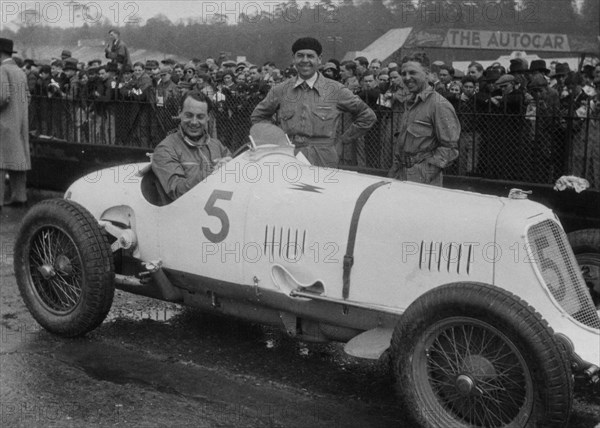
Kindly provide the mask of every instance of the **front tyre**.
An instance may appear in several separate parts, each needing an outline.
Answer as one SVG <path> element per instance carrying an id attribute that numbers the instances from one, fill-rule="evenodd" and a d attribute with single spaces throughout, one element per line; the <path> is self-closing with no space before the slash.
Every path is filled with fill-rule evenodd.
<path id="1" fill-rule="evenodd" d="M 473 283 L 462 283 L 439 287 L 424 294 L 411 305 L 402 316 L 393 334 L 392 343 L 393 363 L 400 399 L 411 417 L 420 427 L 561 427 L 567 425 L 572 404 L 573 384 L 568 355 L 565 348 L 542 317 L 523 301 L 510 293 L 493 286 Z"/>
<path id="2" fill-rule="evenodd" d="M 114 294 L 114 267 L 111 249 L 105 233 L 100 229 L 96 220 L 85 208 L 74 202 L 62 199 L 52 199 L 37 204 L 27 213 L 20 228 L 15 246 L 14 269 L 20 293 L 28 309 L 39 324 L 47 330 L 58 335 L 69 337 L 80 336 L 92 330 L 102 323 L 110 309 Z"/>

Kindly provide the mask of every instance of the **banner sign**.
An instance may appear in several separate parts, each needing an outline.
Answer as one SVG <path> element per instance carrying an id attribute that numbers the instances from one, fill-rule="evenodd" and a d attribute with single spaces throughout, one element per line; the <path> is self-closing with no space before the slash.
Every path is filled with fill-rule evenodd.
<path id="1" fill-rule="evenodd" d="M 503 31 L 490 31 L 459 29 L 449 29 L 442 44 L 443 47 L 470 49 L 511 50 L 543 51 L 554 52 L 570 52 L 570 48 L 567 35 L 563 34 L 541 33 L 526 33 Z"/>

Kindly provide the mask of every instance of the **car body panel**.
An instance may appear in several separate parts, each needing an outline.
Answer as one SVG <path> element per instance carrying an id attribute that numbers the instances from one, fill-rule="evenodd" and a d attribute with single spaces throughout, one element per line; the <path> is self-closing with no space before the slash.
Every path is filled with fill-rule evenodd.
<path id="1" fill-rule="evenodd" d="M 138 172 L 148 168 L 148 164 L 130 164 L 103 170 L 80 179 L 69 188 L 66 197 L 83 205 L 99 220 L 122 216 L 137 236 L 136 257 L 144 261 L 160 260 L 176 286 L 195 292 L 217 289 L 228 299 L 239 299 L 240 304 L 263 306 L 282 312 L 281 319 L 302 315 L 317 320 L 335 306 L 383 313 L 388 321 L 396 318 L 423 293 L 445 284 L 467 282 L 490 284 L 503 288 L 527 301 L 545 318 L 553 329 L 573 341 L 576 353 L 587 362 L 600 365 L 600 348 L 588 344 L 600 342 L 600 331 L 576 321 L 549 292 L 538 263 L 527 262 L 532 255 L 527 246 L 528 229 L 544 221 L 559 223 L 552 211 L 537 203 L 522 199 L 510 199 L 387 179 L 345 171 L 313 167 L 295 156 L 293 148 L 282 145 L 262 145 L 239 155 L 171 204 L 159 207 L 148 202 L 142 193 Z M 344 320 L 343 311 L 327 321 L 362 331 L 377 328 L 383 322 L 375 316 L 364 322 Z M 294 291 L 314 291 L 314 297 L 295 296 Z M 208 297 L 199 293 L 185 298 L 191 302 Z M 387 337 L 375 334 L 364 337 Z"/>

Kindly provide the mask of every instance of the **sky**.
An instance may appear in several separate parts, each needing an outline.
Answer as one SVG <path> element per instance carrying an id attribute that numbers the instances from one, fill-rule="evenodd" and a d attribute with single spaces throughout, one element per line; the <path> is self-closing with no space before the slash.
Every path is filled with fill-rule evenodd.
<path id="1" fill-rule="evenodd" d="M 123 26 L 132 21 L 139 21 L 142 25 L 149 19 L 161 13 L 173 22 L 183 19 L 194 18 L 200 18 L 207 22 L 218 13 L 226 15 L 230 22 L 234 22 L 241 12 L 252 15 L 260 11 L 272 12 L 277 4 L 288 0 L 273 1 L 263 0 L 254 1 L 250 0 L 203 0 L 169 1 L 165 0 L 105 1 L 75 1 L 71 0 L 43 1 L 10 1 L 0 0 L 1 9 L 0 26 L 14 30 L 16 25 L 27 20 L 37 19 L 36 23 L 54 26 L 67 27 L 80 27 L 86 22 L 91 25 L 95 22 L 106 19 L 114 26 Z M 37 11 L 37 18 L 30 12 L 25 11 Z M 297 4 L 302 5 L 307 1 L 301 0 Z M 307 3 L 318 3 L 318 1 L 311 0 Z"/>

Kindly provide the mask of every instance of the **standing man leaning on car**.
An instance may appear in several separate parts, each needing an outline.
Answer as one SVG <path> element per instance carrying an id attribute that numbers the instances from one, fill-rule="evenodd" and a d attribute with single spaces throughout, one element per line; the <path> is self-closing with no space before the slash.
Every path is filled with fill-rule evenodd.
<path id="1" fill-rule="evenodd" d="M 314 166 L 336 167 L 338 163 L 338 155 L 336 149 L 336 133 L 342 113 L 350 113 L 353 124 L 339 138 L 339 143 L 345 145 L 352 144 L 367 132 L 377 120 L 375 114 L 363 101 L 340 83 L 326 78 L 318 70 L 321 60 L 322 47 L 318 40 L 308 37 L 296 40 L 292 47 L 294 65 L 298 72 L 298 76 L 272 88 L 265 99 L 258 104 L 251 115 L 252 123 L 271 120 L 274 114 L 278 112 L 281 127 L 288 135 L 298 151 L 304 155 Z"/>
<path id="2" fill-rule="evenodd" d="M 423 54 L 403 58 L 401 69 L 402 80 L 412 96 L 405 103 L 405 112 L 402 116 L 398 138 L 395 144 L 393 165 L 389 172 L 388 176 L 397 179 L 442 186 L 442 169 L 449 165 L 458 155 L 458 143 L 461 127 L 453 106 L 441 95 L 433 90 L 428 83 L 429 61 Z"/>
<path id="3" fill-rule="evenodd" d="M 189 91 L 182 98 L 180 117 L 181 123 L 177 131 L 169 135 L 155 148 L 152 158 L 152 168 L 167 195 L 173 200 L 177 199 L 196 185 L 218 168 L 231 159 L 231 155 L 228 149 L 223 146 L 220 141 L 209 136 L 207 130 L 208 118 L 212 108 L 212 102 L 206 94 L 198 91 Z"/>

